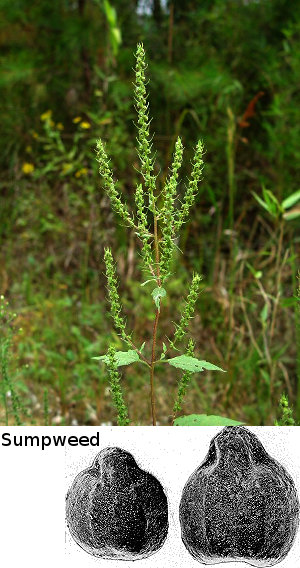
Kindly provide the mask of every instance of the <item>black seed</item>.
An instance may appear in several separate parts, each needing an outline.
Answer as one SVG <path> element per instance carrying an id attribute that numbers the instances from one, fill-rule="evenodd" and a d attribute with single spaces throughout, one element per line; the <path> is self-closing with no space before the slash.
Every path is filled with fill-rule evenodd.
<path id="1" fill-rule="evenodd" d="M 140 469 L 131 454 L 119 448 L 106 448 L 98 454 L 90 467 L 77 475 L 67 495 L 66 509 L 67 521 L 70 532 L 75 541 L 86 551 L 95 556 L 108 559 L 131 560 L 146 558 L 160 549 L 166 539 L 168 530 L 168 508 L 167 499 L 161 484 L 153 475 Z"/>
<path id="2" fill-rule="evenodd" d="M 268 454 L 256 436 L 244 427 L 226 427 L 212 441 L 207 455 L 204 461 L 191 476 L 184 487 L 180 504 L 180 518 L 182 539 L 187 549 L 196 560 L 206 564 L 228 561 L 243 561 L 258 567 L 272 566 L 283 560 L 291 548 L 299 525 L 299 501 L 293 480 L 284 468 Z"/>

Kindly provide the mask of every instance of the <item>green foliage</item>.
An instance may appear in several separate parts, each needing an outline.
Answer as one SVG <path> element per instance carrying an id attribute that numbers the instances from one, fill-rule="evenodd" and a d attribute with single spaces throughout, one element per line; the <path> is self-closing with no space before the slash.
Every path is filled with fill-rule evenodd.
<path id="1" fill-rule="evenodd" d="M 198 372 L 202 372 L 204 369 L 209 370 L 214 370 L 223 371 L 223 369 L 205 361 L 201 361 L 193 357 L 186 355 L 181 355 L 168 360 L 166 362 L 175 367 L 184 370 L 194 373 Z"/>
<path id="2" fill-rule="evenodd" d="M 9 304 L 2 294 L 0 297 L 0 365 L 1 377 L 1 386 L 3 406 L 5 410 L 5 415 L 6 425 L 8 425 L 9 415 L 9 409 L 7 399 L 11 398 L 12 411 L 16 425 L 22 425 L 21 412 L 22 410 L 20 400 L 15 388 L 15 384 L 10 375 L 9 363 L 12 341 L 16 330 L 14 329 L 13 322 L 17 316 L 9 310 Z"/>
<path id="3" fill-rule="evenodd" d="M 117 213 L 126 224 L 131 227 L 135 227 L 134 222 L 129 213 L 125 204 L 123 204 L 120 196 L 116 188 L 112 177 L 112 173 L 110 169 L 107 155 L 105 151 L 104 146 L 100 138 L 97 142 L 97 159 L 99 163 L 99 172 L 104 182 L 107 193 L 110 199 L 113 210 Z"/>
<path id="4" fill-rule="evenodd" d="M 197 301 L 200 289 L 200 283 L 202 278 L 199 274 L 194 274 L 186 301 L 184 309 L 181 314 L 181 318 L 178 325 L 177 325 L 173 340 L 169 345 L 174 348 L 175 342 L 179 341 L 185 336 L 187 327 L 190 319 L 194 316 L 196 301 Z"/>
<path id="5" fill-rule="evenodd" d="M 121 387 L 119 374 L 117 368 L 118 364 L 116 358 L 116 353 L 115 348 L 111 346 L 108 350 L 107 355 L 107 365 L 109 380 L 110 389 L 113 403 L 117 411 L 118 423 L 119 426 L 125 426 L 129 424 L 128 411 L 124 401 Z"/>
<path id="6" fill-rule="evenodd" d="M 121 366 L 125 366 L 135 362 L 140 361 L 139 356 L 136 351 L 132 350 L 128 350 L 130 351 L 115 351 L 114 358 L 115 356 L 115 362 L 117 367 Z M 107 364 L 109 364 L 110 360 L 108 355 L 102 355 L 104 356 L 94 357 L 91 359 L 103 361 Z"/>
<path id="7" fill-rule="evenodd" d="M 161 244 L 161 262 L 160 269 L 162 273 L 162 280 L 168 276 L 173 253 L 174 251 L 174 239 L 176 235 L 176 219 L 174 219 L 175 201 L 177 196 L 178 174 L 180 168 L 182 164 L 183 156 L 183 146 L 180 137 L 178 137 L 175 146 L 175 150 L 170 174 L 165 185 L 164 192 L 164 202 L 161 214 L 162 221 L 161 228 L 163 238 Z"/>
<path id="8" fill-rule="evenodd" d="M 191 415 L 187 416 L 183 416 L 178 418 L 174 421 L 174 426 L 236 426 L 241 425 L 244 423 L 222 417 L 211 415 Z"/>
<path id="9" fill-rule="evenodd" d="M 293 411 L 291 407 L 290 409 L 288 398 L 286 394 L 282 394 L 281 398 L 279 403 L 280 417 L 279 419 L 275 421 L 275 426 L 296 426 L 296 423 L 293 416 Z"/>
<path id="10" fill-rule="evenodd" d="M 296 191 L 285 199 L 280 203 L 271 191 L 264 188 L 263 186 L 263 194 L 264 200 L 259 197 L 254 191 L 253 193 L 254 197 L 258 202 L 273 218 L 278 219 L 282 216 L 285 220 L 293 220 L 300 216 L 300 212 L 299 208 L 295 208 L 290 211 L 287 211 L 300 200 L 300 190 Z"/>
<path id="11" fill-rule="evenodd" d="M 158 310 L 160 311 L 160 303 L 162 298 L 166 297 L 167 292 L 166 291 L 163 287 L 158 287 L 154 289 L 151 294 L 153 298 L 155 304 Z"/>
<path id="12" fill-rule="evenodd" d="M 44 406 L 44 424 L 45 426 L 49 426 L 49 403 L 48 390 L 46 387 L 44 390 L 44 400 L 43 398 Z"/>
<path id="13" fill-rule="evenodd" d="M 128 341 L 128 336 L 126 332 L 126 326 L 125 321 L 121 314 L 122 309 L 118 292 L 117 287 L 117 280 L 111 251 L 108 247 L 107 249 L 105 249 L 104 257 L 106 268 L 106 273 L 107 283 L 111 313 L 116 328 L 120 333 L 123 340 Z"/>
<path id="14" fill-rule="evenodd" d="M 117 13 L 115 9 L 108 0 L 104 0 L 103 5 L 109 28 L 110 41 L 112 48 L 114 56 L 117 56 L 122 40 L 121 31 L 118 25 L 117 18 Z"/>
<path id="15" fill-rule="evenodd" d="M 188 369 L 182 376 L 179 381 L 178 384 L 177 396 L 174 403 L 173 410 L 173 425 L 177 414 L 182 409 L 182 405 L 186 392 L 188 386 L 191 380 L 193 372 Z M 190 338 L 188 345 L 186 356 L 190 358 L 193 358 L 195 347 L 194 341 Z"/>
<path id="16" fill-rule="evenodd" d="M 152 423 L 156 426 L 156 408 L 154 382 L 155 355 L 158 325 L 161 309 L 161 299 L 167 297 L 167 290 L 160 284 L 169 277 L 169 267 L 174 247 L 173 239 L 184 223 L 196 198 L 203 167 L 203 143 L 198 142 L 193 160 L 191 177 L 180 207 L 174 207 L 177 195 L 178 171 L 182 163 L 183 149 L 180 138 L 177 139 L 171 173 L 165 184 L 163 204 L 159 206 L 152 154 L 152 144 L 150 140 L 150 121 L 148 111 L 145 70 L 146 70 L 145 52 L 142 44 L 138 44 L 136 54 L 136 69 L 135 98 L 138 117 L 138 153 L 141 164 L 141 175 L 144 182 L 137 185 L 135 198 L 137 223 L 121 200 L 116 190 L 108 160 L 101 139 L 97 143 L 97 158 L 100 165 L 99 170 L 113 209 L 126 224 L 137 229 L 136 233 L 142 244 L 142 256 L 145 270 L 149 270 L 153 277 L 150 281 L 156 281 L 156 286 L 151 294 L 156 307 L 155 320 L 152 339 L 151 358 L 147 359 L 137 348 L 125 354 L 121 352 L 113 357 L 121 356 L 121 360 L 114 358 L 116 368 L 124 360 L 126 365 L 139 359 L 138 353 L 150 369 L 150 384 Z M 127 333 L 125 322 L 121 314 L 122 309 L 117 287 L 117 282 L 111 250 L 106 247 L 104 256 L 111 313 L 115 326 L 123 340 L 135 347 L 134 343 Z M 174 343 L 184 339 L 190 319 L 193 317 L 200 286 L 201 278 L 198 274 L 194 274 L 183 312 L 169 347 L 174 349 Z M 223 370 L 216 366 L 187 355 L 183 355 L 166 360 L 171 366 L 190 372 L 209 370 Z M 188 374 L 181 381 L 175 407 L 176 411 L 180 408 L 189 380 Z M 112 363 L 112 354 L 98 358 L 106 363 L 108 370 Z M 163 351 L 159 361 L 165 359 L 167 348 L 163 343 Z M 150 225 L 148 224 L 147 209 L 154 218 Z M 152 247 L 148 240 L 150 236 L 153 238 Z M 158 233 L 161 225 L 161 239 Z M 151 235 L 151 224 L 153 228 L 153 234 Z"/>
<path id="17" fill-rule="evenodd" d="M 197 144 L 192 164 L 192 168 L 191 177 L 183 199 L 182 205 L 178 212 L 175 222 L 175 228 L 178 232 L 182 225 L 187 219 L 189 216 L 189 212 L 195 201 L 198 190 L 198 185 L 202 178 L 202 173 L 204 165 L 203 159 L 202 159 L 204 148 L 202 141 L 198 141 Z"/>

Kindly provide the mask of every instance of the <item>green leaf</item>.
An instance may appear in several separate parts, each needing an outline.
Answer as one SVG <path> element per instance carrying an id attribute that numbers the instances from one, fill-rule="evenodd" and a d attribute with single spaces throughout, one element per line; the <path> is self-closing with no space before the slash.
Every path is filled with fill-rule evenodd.
<path id="1" fill-rule="evenodd" d="M 201 415 L 192 414 L 192 415 L 178 417 L 174 422 L 174 426 L 236 426 L 241 425 L 244 423 L 236 421 L 223 417 L 212 415 L 201 414 Z"/>
<path id="2" fill-rule="evenodd" d="M 152 294 L 151 294 L 155 303 L 155 304 L 159 311 L 160 309 L 160 299 L 166 296 L 166 290 L 162 287 L 158 287 L 153 290 Z"/>
<path id="3" fill-rule="evenodd" d="M 190 356 L 186 355 L 181 355 L 168 360 L 167 361 L 170 365 L 180 369 L 194 373 L 195 372 L 200 372 L 204 370 L 204 369 L 209 370 L 216 370 L 226 372 L 222 369 L 206 361 L 202 361 Z"/>
<path id="4" fill-rule="evenodd" d="M 261 311 L 260 316 L 262 322 L 265 323 L 267 319 L 268 315 L 268 304 L 265 304 Z"/>
<path id="5" fill-rule="evenodd" d="M 288 220 L 287 221 L 295 219 L 300 216 L 300 209 L 297 205 L 297 207 L 295 207 L 289 211 L 285 212 L 283 215 L 284 219 Z"/>
<path id="6" fill-rule="evenodd" d="M 258 202 L 263 208 L 269 212 L 268 205 L 254 192 L 252 192 L 253 195 Z"/>
<path id="7" fill-rule="evenodd" d="M 255 269 L 248 263 L 246 263 L 247 266 L 253 275 L 256 279 L 260 279 L 261 278 L 263 273 L 261 272 L 263 271 L 255 271 Z"/>
<path id="8" fill-rule="evenodd" d="M 283 298 L 283 296 L 280 300 L 280 304 L 282 307 L 286 307 L 295 306 L 297 303 L 297 297 L 295 296 L 291 297 L 287 297 Z"/>
<path id="9" fill-rule="evenodd" d="M 264 202 L 255 192 L 252 192 L 253 195 L 258 202 L 271 216 L 276 218 L 277 217 L 279 212 L 282 208 L 277 199 L 270 190 L 267 190 L 264 186 L 262 190 L 263 192 L 263 196 L 265 200 Z"/>
<path id="10" fill-rule="evenodd" d="M 134 350 L 131 350 L 127 351 L 116 351 L 115 356 L 115 358 L 117 366 L 124 366 L 140 360 L 139 357 L 138 353 Z M 91 359 L 102 361 L 107 364 L 108 363 L 108 359 L 107 355 L 101 355 L 103 356 L 94 357 Z"/>
<path id="11" fill-rule="evenodd" d="M 113 38 L 113 40 L 117 48 L 120 44 L 121 44 L 122 40 L 121 32 L 119 28 L 115 27 L 111 29 L 111 34 Z"/>
<path id="12" fill-rule="evenodd" d="M 146 285 L 146 284 L 151 282 L 155 280 L 156 279 L 153 278 L 149 279 L 139 285 L 142 287 Z"/>
<path id="13" fill-rule="evenodd" d="M 261 374 L 265 382 L 269 387 L 270 385 L 270 378 L 269 374 L 265 370 L 261 368 L 260 371 Z"/>
<path id="14" fill-rule="evenodd" d="M 281 212 L 282 208 L 277 199 L 272 192 L 264 187 L 263 188 L 263 196 L 268 207 L 268 210 L 271 216 L 277 217 L 280 210 Z"/>
<path id="15" fill-rule="evenodd" d="M 298 190 L 282 201 L 282 206 L 284 210 L 285 210 L 291 207 L 300 200 L 300 190 Z"/>
<path id="16" fill-rule="evenodd" d="M 115 8 L 110 4 L 108 0 L 104 0 L 103 4 L 106 17 L 109 23 L 112 27 L 116 25 L 117 17 Z"/>

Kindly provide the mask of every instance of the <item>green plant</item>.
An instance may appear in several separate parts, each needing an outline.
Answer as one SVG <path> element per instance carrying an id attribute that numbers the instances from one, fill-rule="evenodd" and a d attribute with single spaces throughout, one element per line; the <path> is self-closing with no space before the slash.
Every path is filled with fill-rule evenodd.
<path id="1" fill-rule="evenodd" d="M 137 123 L 137 148 L 141 167 L 140 171 L 142 183 L 137 184 L 135 192 L 136 214 L 129 211 L 114 181 L 110 163 L 103 143 L 100 138 L 97 143 L 97 157 L 100 173 L 113 210 L 125 225 L 133 230 L 141 243 L 141 253 L 143 270 L 149 277 L 141 286 L 150 285 L 154 286 L 151 293 L 155 308 L 152 338 L 148 355 L 145 341 L 139 348 L 128 331 L 122 309 L 113 257 L 110 247 L 105 249 L 104 257 L 111 314 L 116 328 L 122 340 L 131 348 L 127 351 L 115 351 L 111 347 L 107 355 L 93 358 L 107 363 L 114 403 L 117 409 L 119 424 L 127 420 L 127 413 L 117 377 L 117 367 L 137 362 L 148 366 L 150 379 L 150 391 L 152 424 L 156 425 L 155 369 L 159 365 L 167 364 L 184 371 L 184 375 L 179 381 L 173 409 L 173 424 L 176 424 L 176 415 L 180 410 L 191 375 L 205 370 L 222 371 L 220 367 L 194 357 L 194 345 L 190 342 L 186 353 L 170 357 L 171 352 L 178 351 L 177 345 L 186 340 L 189 322 L 193 318 L 201 284 L 201 275 L 194 273 L 188 294 L 172 339 L 167 339 L 168 346 L 163 342 L 158 356 L 158 329 L 162 306 L 167 295 L 166 284 L 171 274 L 172 262 L 180 229 L 188 221 L 191 209 L 195 202 L 203 168 L 203 144 L 200 139 L 197 144 L 192 162 L 192 170 L 184 195 L 180 198 L 177 192 L 179 181 L 179 172 L 183 158 L 183 146 L 180 136 L 176 141 L 172 164 L 162 191 L 158 191 L 150 128 L 149 108 L 147 98 L 145 73 L 146 69 L 145 52 L 142 44 L 138 44 L 136 53 L 135 86 L 135 99 L 138 118 Z M 207 417 L 205 423 L 209 424 L 212 417 Z"/>
<path id="2" fill-rule="evenodd" d="M 1 389 L 2 400 L 5 413 L 5 422 L 8 426 L 10 408 L 8 403 L 8 399 L 11 399 L 11 409 L 16 425 L 22 425 L 21 414 L 22 409 L 20 401 L 15 389 L 15 386 L 10 374 L 9 363 L 13 337 L 16 332 L 13 322 L 17 316 L 9 310 L 9 304 L 2 294 L 0 297 L 0 365 Z"/>
<path id="3" fill-rule="evenodd" d="M 288 396 L 284 394 L 282 394 L 279 404 L 280 414 L 280 419 L 275 421 L 275 426 L 294 426 L 297 424 L 296 423 L 293 417 L 293 411 L 291 407 L 290 409 L 289 403 Z"/>

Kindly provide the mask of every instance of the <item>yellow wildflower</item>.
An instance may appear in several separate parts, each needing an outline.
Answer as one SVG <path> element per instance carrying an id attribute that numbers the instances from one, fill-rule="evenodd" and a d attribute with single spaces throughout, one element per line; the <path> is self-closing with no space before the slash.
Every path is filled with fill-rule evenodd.
<path id="1" fill-rule="evenodd" d="M 24 162 L 26 163 L 23 163 L 22 168 L 23 173 L 28 174 L 32 173 L 33 172 L 35 168 L 33 164 L 28 162 Z"/>
<path id="2" fill-rule="evenodd" d="M 64 125 L 60 122 L 56 124 L 56 128 L 59 130 L 64 130 Z"/>
<path id="3" fill-rule="evenodd" d="M 52 110 L 48 110 L 46 111 L 41 115 L 40 116 L 41 121 L 46 121 L 50 119 L 52 115 Z"/>
<path id="4" fill-rule="evenodd" d="M 73 119 L 73 123 L 76 124 L 78 123 L 83 119 L 79 116 L 78 116 Z"/>
<path id="5" fill-rule="evenodd" d="M 88 169 L 85 167 L 82 168 L 75 173 L 75 177 L 78 178 L 82 176 L 82 175 L 86 175 L 88 173 Z"/>
<path id="6" fill-rule="evenodd" d="M 85 121 L 84 121 L 80 123 L 80 127 L 84 129 L 89 129 L 91 127 L 90 123 L 89 123 Z"/>

